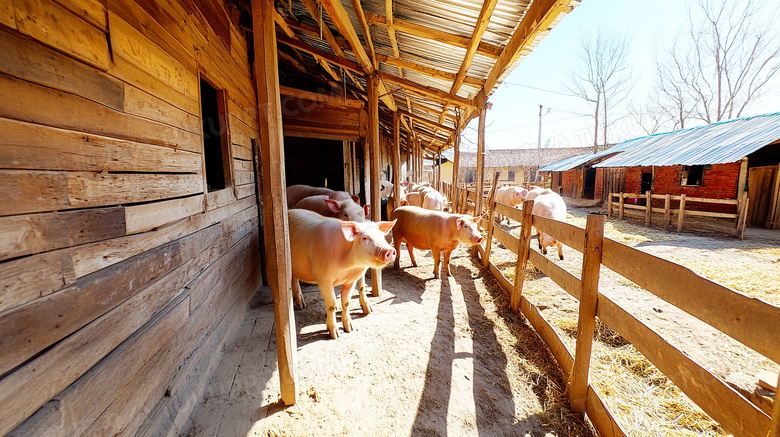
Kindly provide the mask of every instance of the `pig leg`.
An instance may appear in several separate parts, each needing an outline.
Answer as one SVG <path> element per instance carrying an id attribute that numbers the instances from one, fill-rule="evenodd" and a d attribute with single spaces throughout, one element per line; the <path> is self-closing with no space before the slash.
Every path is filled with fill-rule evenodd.
<path id="1" fill-rule="evenodd" d="M 367 299 L 365 283 L 365 270 L 359 279 L 357 283 L 359 293 L 360 303 L 362 309 L 364 314 L 369 314 L 373 311 L 369 300 Z"/>
<path id="2" fill-rule="evenodd" d="M 396 251 L 396 257 L 394 261 L 394 269 L 398 270 L 400 268 L 401 244 L 402 242 L 400 236 L 396 236 L 394 233 L 393 237 L 393 241 L 394 247 Z"/>
<path id="3" fill-rule="evenodd" d="M 438 278 L 440 277 L 439 272 L 440 266 L 441 250 L 437 248 L 432 248 L 431 251 L 432 255 L 434 259 L 434 268 L 433 275 L 434 273 L 434 278 Z"/>
<path id="4" fill-rule="evenodd" d="M 299 280 L 293 276 L 292 281 L 292 289 L 294 301 L 294 309 L 299 310 L 305 307 L 305 301 L 301 289 Z"/>
<path id="5" fill-rule="evenodd" d="M 450 262 L 451 255 L 454 249 L 445 248 L 444 253 L 444 263 L 443 268 L 446 276 L 450 276 L 449 264 Z"/>
<path id="6" fill-rule="evenodd" d="M 406 245 L 411 261 L 413 266 L 416 267 L 418 266 L 414 255 L 414 249 L 407 241 Z"/>
<path id="7" fill-rule="evenodd" d="M 556 242 L 556 245 L 558 252 L 560 260 L 563 260 L 564 258 L 563 252 L 562 249 L 562 243 L 560 242 Z"/>
<path id="8" fill-rule="evenodd" d="M 342 312 L 341 316 L 343 328 L 344 328 L 345 332 L 351 332 L 353 328 L 351 318 L 349 311 L 349 303 L 355 284 L 353 281 L 352 283 L 342 284 L 341 289 L 341 294 Z"/>
<path id="9" fill-rule="evenodd" d="M 322 296 L 326 306 L 326 325 L 332 339 L 335 339 L 339 337 L 339 333 L 336 324 L 336 298 L 333 285 L 328 284 L 325 286 L 320 286 Z"/>

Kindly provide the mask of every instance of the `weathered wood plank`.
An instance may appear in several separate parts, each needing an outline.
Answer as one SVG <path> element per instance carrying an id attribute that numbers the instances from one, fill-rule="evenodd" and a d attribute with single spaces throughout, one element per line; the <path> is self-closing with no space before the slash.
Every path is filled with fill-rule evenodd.
<path id="1" fill-rule="evenodd" d="M 79 279 L 75 285 L 10 311 L 0 317 L 0 346 L 6 352 L 0 358 L 0 374 L 7 372 L 49 346 L 57 342 L 96 319 L 191 259 L 205 247 L 217 240 L 222 230 L 220 226 L 213 226 L 192 235 L 146 252 L 132 259 Z"/>
<path id="2" fill-rule="evenodd" d="M 159 98 L 128 84 L 125 89 L 124 112 L 176 127 L 198 135 L 201 133 L 202 129 L 201 123 L 199 118 Z"/>
<path id="3" fill-rule="evenodd" d="M 723 427 L 727 432 L 742 436 L 765 437 L 771 419 L 727 384 L 693 361 L 684 353 L 665 341 L 659 334 L 646 326 L 611 300 L 606 295 L 600 295 L 598 305 L 598 316 L 613 329 L 630 342 L 698 405 Z M 663 271 L 666 284 L 674 283 L 664 270 L 656 270 L 650 267 L 649 271 Z M 758 319 L 759 323 L 766 324 L 767 319 Z M 604 257 L 607 252 L 605 246 Z"/>
<path id="4" fill-rule="evenodd" d="M 0 24 L 8 27 L 12 29 L 17 29 L 14 8 L 13 2 L 0 2 Z"/>
<path id="5" fill-rule="evenodd" d="M 186 324 L 189 314 L 189 297 L 182 292 L 162 310 L 124 341 L 91 369 L 54 398 L 55 408 L 42 408 L 13 431 L 14 435 L 42 435 L 55 436 L 82 435 L 86 429 L 127 387 L 128 380 L 141 371 L 158 350 L 166 345 L 182 325 Z M 125 325 L 127 320 L 119 320 L 117 313 L 104 318 L 117 320 L 118 325 Z M 105 320 L 99 320 L 89 329 L 106 324 Z M 120 326 L 119 330 L 126 334 L 128 328 Z M 97 342 L 107 342 L 105 338 L 97 338 Z M 97 334 L 106 337 L 103 332 Z"/>
<path id="6" fill-rule="evenodd" d="M 0 170 L 0 216 L 46 211 L 52 211 L 68 208 L 67 183 L 67 174 L 60 172 L 28 171 L 12 170 Z"/>
<path id="7" fill-rule="evenodd" d="M 100 0 L 53 0 L 58 4 L 91 24 L 99 29 L 104 33 L 108 33 L 107 18 L 105 2 Z"/>
<path id="8" fill-rule="evenodd" d="M 206 213 L 189 217 L 181 222 L 153 231 L 79 246 L 72 249 L 73 265 L 77 277 L 82 277 L 142 253 L 148 250 L 168 243 L 217 223 L 243 210 L 250 208 L 256 209 L 256 197 L 252 196 Z"/>
<path id="9" fill-rule="evenodd" d="M 522 219 L 522 210 L 518 208 L 512 207 L 506 204 L 500 202 L 496 202 L 496 213 L 500 214 L 518 222 Z"/>
<path id="10" fill-rule="evenodd" d="M 243 199 L 254 194 L 256 190 L 254 184 L 249 184 L 247 185 L 237 186 L 236 189 L 236 198 L 239 199 Z"/>
<path id="11" fill-rule="evenodd" d="M 112 53 L 114 57 L 120 57 L 132 63 L 186 96 L 197 100 L 199 95 L 199 79 L 196 72 L 188 69 L 162 48 L 148 40 L 144 35 L 116 14 L 110 11 L 109 19 Z"/>
<path id="12" fill-rule="evenodd" d="M 503 229 L 499 227 L 494 227 L 494 237 L 503 245 L 508 249 L 517 255 L 519 248 L 519 239 L 513 235 L 509 234 L 508 232 Z"/>
<path id="13" fill-rule="evenodd" d="M 0 217 L 0 260 L 18 257 L 81 244 L 113 238 L 123 235 L 125 231 L 124 211 L 121 207 L 14 216 Z"/>
<path id="14" fill-rule="evenodd" d="M 0 118 L 0 129 L 3 133 L 3 147 L 0 147 L 0 168 L 41 170 L 100 171 L 111 171 L 198 173 L 202 171 L 202 155 L 196 153 L 148 144 L 89 134 L 30 123 Z"/>
<path id="15" fill-rule="evenodd" d="M 73 93 L 118 110 L 122 109 L 123 93 L 123 83 L 114 78 L 68 56 L 28 39 L 19 37 L 4 31 L 0 31 L 0 70 L 8 74 L 54 88 Z"/>
<path id="16" fill-rule="evenodd" d="M 236 144 L 231 144 L 231 150 L 233 158 L 236 159 L 247 160 L 247 161 L 252 159 L 252 149 Z"/>
<path id="17" fill-rule="evenodd" d="M 125 208 L 125 215 L 126 235 L 147 231 L 185 218 L 204 211 L 204 196 L 202 194 L 189 197 L 140 205 L 129 206 Z"/>
<path id="18" fill-rule="evenodd" d="M 0 314 L 10 309 L 17 307 L 71 285 L 75 284 L 77 278 L 74 270 L 72 257 L 69 249 L 64 249 L 0 263 Z"/>
<path id="19" fill-rule="evenodd" d="M 533 225 L 537 230 L 537 232 L 543 232 L 553 236 L 557 240 L 570 247 L 580 252 L 584 252 L 585 230 L 574 225 L 540 216 L 534 214 L 533 219 Z"/>
<path id="20" fill-rule="evenodd" d="M 588 417 L 593 423 L 598 431 L 601 437 L 624 437 L 628 435 L 620 426 L 618 422 L 598 393 L 594 390 L 592 386 L 588 386 L 586 410 Z"/>
<path id="21" fill-rule="evenodd" d="M 535 250 L 529 250 L 529 261 L 551 279 L 565 291 L 575 298 L 579 300 L 581 281 L 575 276 L 560 266 L 556 264 L 540 253 Z"/>
<path id="22" fill-rule="evenodd" d="M 253 171 L 236 171 L 235 173 L 236 181 L 236 185 L 241 185 L 250 184 L 254 183 L 255 180 Z"/>
<path id="23" fill-rule="evenodd" d="M 22 33 L 28 35 L 41 42 L 76 58 L 103 71 L 107 70 L 109 63 L 109 51 L 104 32 L 89 23 L 61 6 L 42 0 L 14 0 L 17 29 Z"/>
<path id="24" fill-rule="evenodd" d="M 189 195 L 203 192 L 203 177 L 198 174 L 136 174 L 74 173 L 70 172 L 68 176 L 68 202 L 71 207 L 78 208 L 129 203 L 136 203 Z"/>
<path id="25" fill-rule="evenodd" d="M 68 129 L 167 146 L 200 153 L 201 145 L 200 136 L 174 127 L 122 113 L 82 97 L 38 85 L 0 73 L 0 100 L 4 103 L 0 108 L 0 116 L 13 119 Z M 27 102 L 36 102 L 32 106 Z"/>
<path id="26" fill-rule="evenodd" d="M 775 339 L 780 338 L 779 326 L 765 321 L 772 320 L 780 320 L 780 308 L 769 304 L 760 299 L 750 297 L 700 276 L 688 268 L 641 251 L 609 239 L 605 239 L 603 257 L 602 261 L 604 266 L 618 273 L 671 304 L 696 317 L 776 362 L 780 362 L 780 346 Z M 663 275 L 655 274 L 663 271 Z"/>
<path id="27" fill-rule="evenodd" d="M 253 131 L 258 132 L 259 128 L 256 117 L 257 110 L 252 107 L 244 107 L 235 102 L 230 94 L 228 97 L 228 111 L 232 117 L 243 123 Z M 231 120 L 230 124 L 234 123 Z"/>

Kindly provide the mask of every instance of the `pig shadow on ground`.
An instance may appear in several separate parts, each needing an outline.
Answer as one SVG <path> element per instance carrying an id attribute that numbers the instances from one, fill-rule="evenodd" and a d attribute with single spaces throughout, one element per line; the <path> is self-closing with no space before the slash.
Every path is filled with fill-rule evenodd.
<path id="1" fill-rule="evenodd" d="M 412 435 L 429 435 L 444 436 L 448 435 L 447 415 L 450 408 L 463 408 L 476 413 L 475 425 L 479 435 L 522 435 L 526 432 L 538 430 L 538 420 L 534 414 L 519 420 L 515 418 L 515 406 L 508 378 L 504 370 L 509 362 L 495 333 L 493 323 L 486 315 L 470 270 L 453 263 L 450 268 L 452 275 L 441 280 L 436 330 L 433 337 L 426 375 L 425 384 L 412 430 Z M 458 351 L 469 342 L 473 344 L 473 352 Z M 473 372 L 469 375 L 468 366 L 463 366 L 470 361 L 473 365 Z M 464 375 L 453 373 L 456 367 L 462 372 L 466 369 Z M 471 390 L 464 389 L 464 379 L 467 388 L 471 384 Z M 465 303 L 466 314 L 461 313 Z M 473 402 L 473 406 L 462 404 Z"/>

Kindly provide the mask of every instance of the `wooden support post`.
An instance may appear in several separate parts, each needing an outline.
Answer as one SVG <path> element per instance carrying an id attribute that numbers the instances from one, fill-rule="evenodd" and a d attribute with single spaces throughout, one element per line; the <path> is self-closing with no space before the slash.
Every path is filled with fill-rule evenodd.
<path id="1" fill-rule="evenodd" d="M 683 223 L 685 212 L 685 207 L 686 195 L 682 193 L 680 201 L 678 217 L 677 232 L 681 232 L 683 227 Z"/>
<path id="2" fill-rule="evenodd" d="M 261 162 L 263 174 L 263 208 L 265 240 L 265 247 L 269 264 L 269 281 L 273 296 L 278 362 L 282 401 L 287 405 L 295 405 L 297 398 L 297 345 L 291 286 L 291 265 L 285 182 L 283 131 L 278 72 L 273 0 L 252 0 L 252 12 L 256 69 L 256 84 L 258 99 L 258 113 L 261 142 Z"/>
<path id="3" fill-rule="evenodd" d="M 407 139 L 407 144 L 406 167 L 406 177 L 408 182 L 413 182 L 412 175 L 412 150 L 411 146 L 412 142 L 412 132 L 409 132 Z"/>
<path id="4" fill-rule="evenodd" d="M 780 402 L 776 394 L 774 399 L 773 406 L 772 420 L 769 431 L 766 437 L 780 437 Z M 778 381 L 775 389 L 780 389 L 780 375 L 778 375 Z M 780 174 L 777 176 L 780 177 Z M 777 390 L 774 392 L 777 393 Z"/>
<path id="5" fill-rule="evenodd" d="M 585 414 L 589 379 L 589 370 L 598 300 L 598 285 L 601 265 L 603 236 L 605 219 L 605 215 L 590 213 L 587 218 L 585 232 L 585 248 L 583 254 L 582 275 L 580 291 L 579 313 L 575 357 L 570 380 L 570 406 L 573 411 L 581 414 Z"/>
<path id="6" fill-rule="evenodd" d="M 494 213 L 496 204 L 495 197 L 495 193 L 497 188 L 500 171 L 497 171 L 494 176 L 493 182 L 488 199 L 488 207 L 489 211 L 488 218 L 488 232 L 486 242 L 486 246 L 484 254 L 483 265 L 485 269 L 489 268 L 490 251 L 491 251 L 493 233 L 494 229 Z"/>
<path id="7" fill-rule="evenodd" d="M 351 191 L 351 194 L 357 194 L 360 192 L 359 169 L 357 164 L 356 155 L 356 149 L 357 147 L 356 142 L 351 142 L 350 147 L 352 163 L 353 179 L 352 177 L 353 187 L 353 191 Z"/>
<path id="8" fill-rule="evenodd" d="M 371 220 L 377 222 L 381 221 L 381 202 L 379 181 L 380 179 L 380 153 L 379 110 L 378 106 L 379 98 L 379 78 L 375 75 L 368 75 L 367 80 L 369 129 L 368 130 L 369 134 L 368 141 L 370 157 L 370 176 L 371 186 L 370 195 L 372 207 L 371 208 Z M 372 296 L 378 297 L 382 288 L 381 269 L 371 269 L 372 273 Z"/>
<path id="9" fill-rule="evenodd" d="M 668 230 L 671 225 L 671 198 L 670 194 L 666 194 L 664 200 L 664 230 Z"/>
<path id="10" fill-rule="evenodd" d="M 645 222 L 646 227 L 650 227 L 652 223 L 652 195 L 651 191 L 646 191 L 646 201 Z"/>
<path id="11" fill-rule="evenodd" d="M 352 165 L 350 147 L 350 141 L 343 141 L 342 146 L 344 165 L 344 190 L 351 193 L 353 192 L 352 187 Z"/>
<path id="12" fill-rule="evenodd" d="M 747 192 L 743 192 L 739 202 L 741 205 L 740 213 L 737 219 L 736 230 L 737 231 L 736 235 L 740 240 L 744 240 L 744 234 L 749 200 Z"/>
<path id="13" fill-rule="evenodd" d="M 510 308 L 515 313 L 519 313 L 523 285 L 530 248 L 532 224 L 532 212 L 534 200 L 527 200 L 523 202 L 521 230 L 519 238 L 518 255 L 515 273 L 515 283 L 510 298 Z"/>
<path id="14" fill-rule="evenodd" d="M 479 112 L 478 136 L 477 159 L 477 178 L 475 208 L 475 216 L 478 216 L 482 214 L 482 209 L 484 193 L 484 172 L 485 150 L 485 128 L 487 105 L 484 105 Z"/>
<path id="15" fill-rule="evenodd" d="M 459 163 L 460 133 L 460 114 L 458 113 L 456 120 L 456 126 L 454 150 L 453 167 L 452 181 L 453 189 L 454 206 L 453 207 L 454 211 L 458 211 L 459 201 L 459 186 L 458 182 L 459 178 Z"/>
<path id="16" fill-rule="evenodd" d="M 613 198 L 613 194 L 611 191 L 608 196 L 608 211 L 607 213 L 609 217 L 612 217 L 613 213 L 612 208 Z"/>
<path id="17" fill-rule="evenodd" d="M 737 189 L 736 198 L 739 199 L 745 190 L 746 184 L 748 180 L 748 171 L 749 173 L 748 164 L 748 158 L 741 158 L 738 180 L 738 185 Z"/>
<path id="18" fill-rule="evenodd" d="M 442 150 L 443 149 L 439 148 L 438 153 L 437 177 L 436 179 L 437 181 L 437 191 L 441 192 L 442 190 L 441 170 L 442 162 Z"/>
<path id="19" fill-rule="evenodd" d="M 775 172 L 775 179 L 770 197 L 770 211 L 764 226 L 769 229 L 777 229 L 780 225 L 779 220 L 780 222 L 780 165 L 779 165 Z"/>
<path id="20" fill-rule="evenodd" d="M 401 194 L 400 159 L 400 116 L 395 111 L 393 121 L 393 129 L 394 139 L 392 147 L 393 185 L 394 183 L 393 190 L 394 203 L 393 208 L 398 208 Z"/>
<path id="21" fill-rule="evenodd" d="M 623 192 L 620 193 L 619 204 L 619 211 L 618 218 L 622 220 L 624 217 L 624 209 L 625 197 Z"/>

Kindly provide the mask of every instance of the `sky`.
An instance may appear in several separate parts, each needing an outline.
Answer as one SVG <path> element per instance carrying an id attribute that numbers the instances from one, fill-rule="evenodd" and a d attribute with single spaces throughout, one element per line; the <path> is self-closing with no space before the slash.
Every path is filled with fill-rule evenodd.
<path id="1" fill-rule="evenodd" d="M 563 18 L 558 24 L 515 69 L 489 99 L 493 106 L 487 113 L 485 141 L 487 149 L 537 148 L 539 129 L 539 105 L 542 105 L 542 147 L 587 147 L 593 144 L 594 122 L 592 116 L 581 116 L 593 110 L 582 99 L 571 95 L 565 85 L 576 58 L 581 32 L 595 32 L 599 27 L 627 35 L 631 41 L 630 57 L 635 83 L 628 98 L 638 103 L 647 98 L 652 89 L 651 85 L 655 69 L 653 58 L 658 41 L 673 35 L 687 22 L 686 7 L 690 0 L 583 0 L 581 4 Z M 610 129 L 610 142 L 645 136 L 645 132 L 628 117 L 623 117 Z M 763 99 L 743 116 L 780 111 L 780 77 Z M 478 118 L 474 118 L 466 129 L 461 142 L 462 150 L 476 152 Z M 780 7 L 779 0 L 765 0 L 757 2 L 764 8 Z M 624 108 L 615 108 L 609 115 L 612 120 L 628 113 Z"/>

